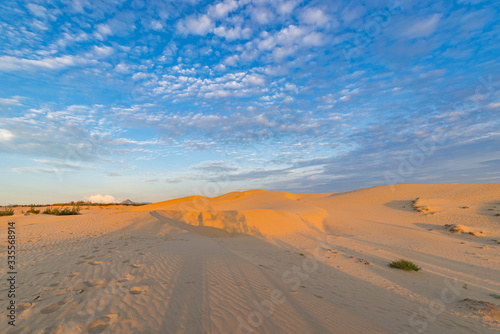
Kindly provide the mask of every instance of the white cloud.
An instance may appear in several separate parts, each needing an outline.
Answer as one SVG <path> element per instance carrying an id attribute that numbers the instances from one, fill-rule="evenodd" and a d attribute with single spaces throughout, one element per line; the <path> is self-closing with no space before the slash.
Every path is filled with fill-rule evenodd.
<path id="1" fill-rule="evenodd" d="M 150 74 L 142 72 L 137 72 L 139 73 L 135 73 L 132 77 L 133 80 L 137 80 L 146 79 L 150 77 Z"/>
<path id="2" fill-rule="evenodd" d="M 12 140 L 14 138 L 14 134 L 8 130 L 0 128 L 0 142 L 4 142 Z"/>
<path id="3" fill-rule="evenodd" d="M 346 25 L 362 16 L 366 10 L 365 7 L 361 6 L 356 6 L 354 7 L 348 7 L 341 11 L 341 17 L 344 24 L 346 24 Z"/>
<path id="4" fill-rule="evenodd" d="M 296 93 L 298 93 L 298 89 L 296 85 L 295 84 L 291 84 L 287 83 L 286 84 L 284 88 L 284 90 L 292 91 Z"/>
<path id="5" fill-rule="evenodd" d="M 150 23 L 151 30 L 152 29 L 156 31 L 160 31 L 164 28 L 161 22 L 157 20 L 152 20 Z"/>
<path id="6" fill-rule="evenodd" d="M 21 105 L 21 104 L 18 98 L 14 97 L 12 98 L 0 98 L 0 105 Z"/>
<path id="7" fill-rule="evenodd" d="M 301 14 L 301 17 L 302 21 L 308 24 L 313 25 L 322 26 L 329 22 L 329 18 L 321 9 L 313 7 L 309 8 Z"/>
<path id="8" fill-rule="evenodd" d="M 67 169 L 78 170 L 90 168 L 94 168 L 95 166 L 94 165 L 84 164 L 80 162 L 66 161 L 49 160 L 39 159 L 35 159 L 33 160 L 44 165 L 57 168 Z"/>
<path id="9" fill-rule="evenodd" d="M 117 201 L 115 197 L 110 195 L 106 195 L 96 194 L 98 195 L 85 196 L 84 198 L 89 201 L 93 203 L 116 203 Z"/>
<path id="10" fill-rule="evenodd" d="M 231 12 L 238 8 L 238 4 L 237 1 L 233 0 L 227 0 L 220 2 L 215 5 L 209 7 L 208 11 L 208 15 L 215 18 L 222 18 L 226 16 Z"/>
<path id="11" fill-rule="evenodd" d="M 265 7 L 254 7 L 252 11 L 252 19 L 258 23 L 261 24 L 267 24 L 273 21 L 273 20 L 275 16 L 273 12 L 269 9 Z"/>
<path id="12" fill-rule="evenodd" d="M 279 4 L 277 8 L 277 12 L 282 15 L 287 15 L 292 13 L 295 8 L 297 4 L 297 1 L 289 1 L 287 2 L 283 2 Z"/>
<path id="13" fill-rule="evenodd" d="M 220 26 L 214 29 L 214 34 L 218 36 L 226 38 L 228 40 L 233 40 L 242 38 L 247 39 L 251 36 L 251 29 L 247 28 L 242 29 L 241 27 L 228 28 L 224 26 Z"/>
<path id="14" fill-rule="evenodd" d="M 84 11 L 84 6 L 89 4 L 84 0 L 73 0 L 71 3 L 71 5 L 74 11 L 79 13 L 83 13 Z"/>
<path id="15" fill-rule="evenodd" d="M 250 74 L 252 75 L 248 75 L 241 81 L 244 83 L 249 83 L 252 85 L 263 85 L 265 82 L 264 76 L 256 74 Z"/>
<path id="16" fill-rule="evenodd" d="M 429 17 L 415 22 L 410 26 L 403 30 L 402 34 L 400 35 L 409 38 L 414 38 L 425 37 L 431 35 L 435 30 L 442 16 L 441 14 L 434 14 Z"/>
<path id="17" fill-rule="evenodd" d="M 303 41 L 304 45 L 309 46 L 320 46 L 324 44 L 323 37 L 323 36 L 321 33 L 317 32 L 313 32 L 303 37 Z"/>
<path id="18" fill-rule="evenodd" d="M 268 36 L 266 35 L 264 39 L 260 40 L 257 45 L 259 50 L 270 50 L 274 48 L 276 44 L 275 38 L 272 36 Z"/>
<path id="19" fill-rule="evenodd" d="M 17 58 L 10 56 L 0 56 L 0 71 L 30 70 L 36 68 L 41 68 L 54 70 L 77 65 L 81 65 L 89 63 L 90 61 L 86 59 L 82 58 L 78 56 L 73 56 L 68 55 L 64 56 L 50 58 L 34 59 Z"/>
<path id="20" fill-rule="evenodd" d="M 500 102 L 493 102 L 495 103 L 491 103 L 487 105 L 487 108 L 490 109 L 500 109 Z"/>
<path id="21" fill-rule="evenodd" d="M 282 46 L 284 47 L 279 47 L 273 50 L 273 55 L 276 60 L 280 60 L 284 58 L 289 56 L 297 51 L 297 47 L 293 46 Z"/>
<path id="22" fill-rule="evenodd" d="M 101 24 L 97 26 L 97 30 L 95 33 L 95 34 L 97 38 L 102 40 L 106 38 L 108 36 L 113 34 L 113 32 L 110 26 L 106 24 Z"/>
<path id="23" fill-rule="evenodd" d="M 179 22 L 178 28 L 183 32 L 198 35 L 206 35 L 213 27 L 213 23 L 211 19 L 206 15 L 202 15 L 197 17 L 193 16 L 189 17 L 184 21 Z"/>
<path id="24" fill-rule="evenodd" d="M 233 66 L 237 65 L 239 59 L 240 59 L 239 55 L 233 55 L 228 57 L 224 60 L 224 64 L 226 65 Z"/>
<path id="25" fill-rule="evenodd" d="M 299 38 L 303 36 L 306 32 L 303 28 L 293 25 L 289 25 L 289 26 L 284 28 L 277 34 L 276 39 L 280 45 L 288 45 L 296 43 Z"/>
<path id="26" fill-rule="evenodd" d="M 31 3 L 27 5 L 27 6 L 30 12 L 35 16 L 41 18 L 45 18 L 47 15 L 47 10 L 46 8 L 39 5 L 33 4 Z"/>
<path id="27" fill-rule="evenodd" d="M 60 169 L 55 168 L 37 167 L 18 167 L 14 168 L 11 168 L 11 171 L 22 174 L 23 173 L 45 173 L 49 174 L 56 173 L 58 174 L 71 172 L 71 171 Z"/>
<path id="28" fill-rule="evenodd" d="M 94 45 L 94 54 L 99 57 L 105 57 L 109 56 L 114 53 L 114 49 L 112 47 L 106 46 L 101 46 L 101 47 L 96 45 L 95 47 Z"/>
<path id="29" fill-rule="evenodd" d="M 121 63 L 119 64 L 115 67 L 115 70 L 120 73 L 130 73 L 130 70 L 126 64 L 122 63 Z"/>
<path id="30" fill-rule="evenodd" d="M 70 44 L 72 44 L 76 42 L 80 42 L 85 41 L 90 39 L 91 37 L 90 35 L 82 31 L 77 33 L 71 34 L 66 32 L 62 34 L 62 36 L 56 43 L 59 47 L 63 48 Z"/>
<path id="31" fill-rule="evenodd" d="M 269 89 L 264 87 L 265 79 L 263 75 L 256 73 L 249 73 L 242 71 L 229 73 L 213 78 L 209 78 L 201 79 L 196 72 L 190 73 L 184 73 L 181 75 L 164 75 L 154 90 L 155 94 L 183 98 L 187 96 L 223 97 L 234 96 L 248 96 L 256 94 L 259 95 Z"/>

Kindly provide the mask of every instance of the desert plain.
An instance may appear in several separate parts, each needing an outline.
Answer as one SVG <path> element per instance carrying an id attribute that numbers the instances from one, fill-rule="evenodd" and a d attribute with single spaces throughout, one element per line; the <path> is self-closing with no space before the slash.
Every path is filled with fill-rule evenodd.
<path id="1" fill-rule="evenodd" d="M 17 208 L 13 216 L 0 218 L 0 234 L 2 258 L 0 294 L 3 316 L 0 322 L 0 332 L 21 334 L 42 333 L 171 333 L 175 334 L 284 333 L 500 333 L 500 184 L 407 185 L 383 186 L 342 193 L 295 194 L 287 192 L 256 190 L 229 193 L 215 198 L 195 196 L 135 207 L 121 206 L 93 207 L 74 216 L 26 215 Z M 8 325 L 6 308 L 8 304 L 7 233 L 8 222 L 15 222 L 17 242 L 16 326 Z M 402 259 L 410 261 L 422 269 L 417 271 L 407 271 L 390 267 L 389 263 Z"/>

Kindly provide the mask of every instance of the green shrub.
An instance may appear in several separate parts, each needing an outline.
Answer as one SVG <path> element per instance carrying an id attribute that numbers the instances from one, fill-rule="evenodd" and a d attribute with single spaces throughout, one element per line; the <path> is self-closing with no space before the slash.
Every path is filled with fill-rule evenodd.
<path id="1" fill-rule="evenodd" d="M 43 213 L 43 214 L 58 215 L 79 215 L 80 213 L 80 208 L 78 204 L 77 206 L 73 206 L 72 209 L 68 208 L 68 207 L 60 209 L 58 208 L 47 208 Z"/>
<path id="2" fill-rule="evenodd" d="M 27 211 L 27 213 L 34 214 L 39 214 L 40 212 L 40 210 L 36 210 L 34 206 L 32 205 L 30 209 L 30 210 Z"/>
<path id="3" fill-rule="evenodd" d="M 56 213 L 56 210 L 57 210 L 58 213 L 59 210 L 57 209 L 51 209 L 53 208 L 48 207 L 50 208 L 46 208 L 43 212 L 43 214 L 48 214 L 55 215 Z"/>
<path id="4" fill-rule="evenodd" d="M 5 208 L 2 210 L 0 210 L 0 216 L 10 216 L 14 215 L 14 210 L 11 208 Z"/>
<path id="5" fill-rule="evenodd" d="M 415 264 L 410 261 L 405 260 L 401 259 L 401 260 L 391 262 L 388 267 L 400 269 L 408 271 L 419 271 L 421 268 Z"/>

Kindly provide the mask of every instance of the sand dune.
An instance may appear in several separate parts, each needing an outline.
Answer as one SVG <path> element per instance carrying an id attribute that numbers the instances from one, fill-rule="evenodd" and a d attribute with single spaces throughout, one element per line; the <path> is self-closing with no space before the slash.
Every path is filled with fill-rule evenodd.
<path id="1" fill-rule="evenodd" d="M 0 332 L 5 333 L 454 333 L 500 333 L 500 291 L 500 215 L 500 184 L 473 184 L 469 185 L 402 185 L 369 188 L 346 193 L 304 194 L 256 190 L 229 193 L 215 198 L 194 196 L 137 207 L 121 207 L 84 211 L 81 216 L 57 217 L 40 215 L 1 217 L 0 239 L 7 240 L 6 229 L 8 221 L 16 221 L 19 247 L 18 257 L 17 312 L 16 328 L 11 328 L 5 319 L 0 323 Z M 412 261 L 424 269 L 417 272 L 408 272 L 388 267 L 388 263 L 402 258 Z M 6 305 L 8 285 L 3 281 L 0 293 L 0 302 Z M 0 266 L 2 277 L 6 276 L 6 266 Z"/>

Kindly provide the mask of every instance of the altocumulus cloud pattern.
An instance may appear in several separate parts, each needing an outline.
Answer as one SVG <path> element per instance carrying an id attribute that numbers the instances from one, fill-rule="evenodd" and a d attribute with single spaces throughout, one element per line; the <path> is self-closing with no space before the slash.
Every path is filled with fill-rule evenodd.
<path id="1" fill-rule="evenodd" d="M 152 201 L 200 192 L 205 183 L 225 178 L 224 185 L 207 195 L 251 188 L 275 189 L 304 192 L 341 191 L 393 182 L 412 183 L 496 182 L 500 179 L 499 131 L 500 102 L 498 1 L 323 1 L 278 0 L 170 1 L 137 0 L 121 1 L 18 1 L 4 0 L 0 5 L 0 149 L 4 163 L 0 167 L 7 193 L 22 180 L 29 185 L 19 199 L 4 194 L 0 202 L 36 200 L 56 201 L 63 195 L 78 198 L 110 193 L 118 199 L 125 199 L 131 188 L 146 194 L 144 200 Z M 38 190 L 51 188 L 49 197 Z"/>

